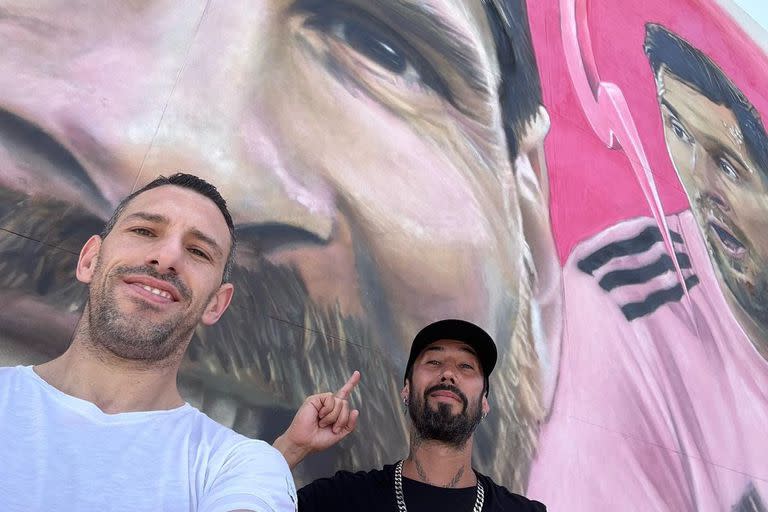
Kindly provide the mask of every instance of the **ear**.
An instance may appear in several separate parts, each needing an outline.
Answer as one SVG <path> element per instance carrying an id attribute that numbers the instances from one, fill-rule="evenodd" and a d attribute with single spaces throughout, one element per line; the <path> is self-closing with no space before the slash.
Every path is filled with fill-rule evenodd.
<path id="1" fill-rule="evenodd" d="M 204 325 L 209 326 L 215 324 L 227 309 L 232 299 L 234 292 L 234 286 L 230 283 L 223 283 L 213 295 L 209 301 L 202 316 L 201 321 Z"/>
<path id="2" fill-rule="evenodd" d="M 534 279 L 532 290 L 532 332 L 541 365 L 544 403 L 549 407 L 557 380 L 562 332 L 562 297 L 561 268 L 552 233 L 549 213 L 548 180 L 543 149 L 543 140 L 549 128 L 549 116 L 544 108 L 540 107 L 539 112 L 530 123 L 521 143 L 521 151 L 515 163 L 515 178 L 525 240 L 530 248 Z"/>
<path id="3" fill-rule="evenodd" d="M 401 399 L 403 401 L 405 401 L 409 396 L 409 383 L 406 379 L 406 382 L 403 388 L 400 393 Z"/>
<path id="4" fill-rule="evenodd" d="M 486 396 L 483 396 L 482 401 L 482 409 L 483 415 L 487 415 L 490 411 L 490 406 L 488 400 Z"/>
<path id="5" fill-rule="evenodd" d="M 549 199 L 549 188 L 548 173 L 544 151 L 544 141 L 549 131 L 551 125 L 549 116 L 547 111 L 543 106 L 539 106 L 537 112 L 528 122 L 520 135 L 518 159 L 521 156 L 527 159 L 544 198 L 547 203 Z"/>
<path id="6" fill-rule="evenodd" d="M 102 241 L 101 237 L 97 235 L 92 235 L 81 249 L 76 269 L 76 276 L 79 281 L 87 284 L 91 282 L 98 260 Z"/>

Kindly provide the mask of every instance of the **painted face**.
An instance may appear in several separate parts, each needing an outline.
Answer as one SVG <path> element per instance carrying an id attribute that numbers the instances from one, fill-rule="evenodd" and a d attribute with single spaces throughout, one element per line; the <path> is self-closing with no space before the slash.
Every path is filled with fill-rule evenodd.
<path id="1" fill-rule="evenodd" d="M 173 355 L 179 358 L 198 323 L 213 324 L 228 306 L 232 286 L 219 284 L 230 245 L 228 227 L 214 203 L 196 192 L 174 186 L 161 186 L 138 195 L 128 205 L 104 240 L 94 237 L 85 245 L 78 270 L 78 277 L 91 285 L 86 313 L 91 342 L 100 344 L 121 358 L 151 362 L 166 360 Z"/>
<path id="2" fill-rule="evenodd" d="M 462 446 L 469 438 L 480 421 L 483 411 L 488 412 L 488 404 L 484 394 L 484 380 L 482 368 L 474 350 L 468 345 L 462 342 L 451 340 L 441 340 L 427 346 L 414 362 L 411 378 L 402 393 L 408 397 L 408 410 L 417 435 L 424 439 L 441 441 L 454 446 Z"/>
<path id="3" fill-rule="evenodd" d="M 53 0 L 32 8 L 26 0 L 3 1 L 0 36 L 5 48 L 0 54 L 0 209 L 2 227 L 30 238 L 7 236 L 0 294 L 15 297 L 0 313 L 0 325 L 10 325 L 15 317 L 36 318 L 5 333 L 23 352 L 39 346 L 45 355 L 56 354 L 69 337 L 84 297 L 61 277 L 74 266 L 72 254 L 90 234 L 98 232 L 120 198 L 162 172 L 189 171 L 215 184 L 226 199 L 238 228 L 238 258 L 232 277 L 238 296 L 221 322 L 196 332 L 181 372 L 195 390 L 231 390 L 235 400 L 221 400 L 223 413 L 209 411 L 221 422 L 253 434 L 266 402 L 291 413 L 305 394 L 338 386 L 355 368 L 364 371 L 361 395 L 381 395 L 397 385 L 406 354 L 405 340 L 436 318 L 456 317 L 490 327 L 503 350 L 527 319 L 528 282 L 516 184 L 501 118 L 495 45 L 482 2 L 463 0 L 235 0 L 231 2 L 102 2 Z M 406 436 L 395 399 L 363 418 L 378 435 L 362 436 L 354 464 L 373 465 Z M 537 373 L 521 362 L 509 379 Z M 38 266 L 25 265 L 33 252 Z M 371 359 L 371 349 L 385 357 Z"/>
<path id="4" fill-rule="evenodd" d="M 768 195 L 763 175 L 767 171 L 758 168 L 749 153 L 734 114 L 724 106 L 715 104 L 699 92 L 663 69 L 660 75 L 660 98 L 666 141 L 670 157 L 681 179 L 719 275 L 737 304 L 736 313 L 744 319 L 743 326 L 756 325 L 763 336 L 768 330 L 768 210 Z"/>

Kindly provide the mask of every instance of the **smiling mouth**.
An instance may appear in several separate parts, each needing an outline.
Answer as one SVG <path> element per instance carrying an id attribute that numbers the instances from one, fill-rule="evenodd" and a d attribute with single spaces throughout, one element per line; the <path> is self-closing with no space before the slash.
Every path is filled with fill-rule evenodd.
<path id="1" fill-rule="evenodd" d="M 733 258 L 741 258 L 745 255 L 747 250 L 743 243 L 737 238 L 727 229 L 723 225 L 716 221 L 710 220 L 708 224 L 710 228 L 715 234 L 726 252 Z"/>

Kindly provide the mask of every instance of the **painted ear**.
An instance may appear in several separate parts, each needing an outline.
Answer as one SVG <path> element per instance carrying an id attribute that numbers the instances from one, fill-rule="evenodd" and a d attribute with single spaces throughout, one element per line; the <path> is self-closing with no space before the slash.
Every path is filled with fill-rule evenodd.
<path id="1" fill-rule="evenodd" d="M 409 395 L 409 383 L 407 380 L 406 382 L 400 393 L 401 399 L 403 401 L 407 400 Z"/>
<path id="2" fill-rule="evenodd" d="M 91 282 L 95 269 L 97 265 L 102 241 L 101 237 L 93 234 L 83 246 L 80 253 L 76 269 L 76 276 L 79 281 L 87 284 Z"/>
<path id="3" fill-rule="evenodd" d="M 485 395 L 482 399 L 482 412 L 484 416 L 488 414 L 490 411 L 490 406 L 488 400 L 486 396 Z"/>
<path id="4" fill-rule="evenodd" d="M 530 249 L 532 271 L 534 278 L 532 289 L 532 331 L 542 370 L 542 387 L 544 403 L 548 407 L 553 396 L 558 374 L 562 327 L 562 294 L 561 269 L 552 232 L 549 211 L 548 193 L 549 187 L 543 148 L 543 142 L 549 128 L 549 117 L 545 108 L 541 107 L 521 138 L 521 151 L 515 162 L 515 179 L 521 214 L 524 237 Z"/>
<path id="5" fill-rule="evenodd" d="M 215 324 L 227 309 L 232 299 L 234 292 L 234 286 L 230 283 L 223 283 L 215 293 L 214 293 L 205 309 L 201 319 L 201 321 L 204 325 L 209 326 Z"/>

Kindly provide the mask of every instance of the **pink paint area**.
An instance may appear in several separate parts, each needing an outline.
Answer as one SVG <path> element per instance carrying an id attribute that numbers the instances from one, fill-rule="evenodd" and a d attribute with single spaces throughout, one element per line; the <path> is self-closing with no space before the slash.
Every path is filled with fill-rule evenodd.
<path id="1" fill-rule="evenodd" d="M 648 192 L 655 190 L 666 215 L 688 208 L 688 202 L 667 154 L 652 71 L 643 50 L 646 22 L 659 23 L 680 36 L 709 56 L 764 115 L 768 112 L 768 97 L 759 84 L 765 83 L 768 58 L 729 16 L 713 2 L 701 0 L 649 0 L 638 2 L 539 0 L 528 2 L 529 16 L 542 84 L 544 103 L 551 116 L 552 127 L 545 144 L 551 191 L 550 210 L 559 258 L 563 262 L 578 242 L 624 219 L 653 215 Z M 573 81 L 566 62 L 566 55 L 578 54 L 603 83 L 613 84 L 625 101 L 624 120 L 636 128 L 636 140 L 622 140 L 620 149 L 609 149 L 604 132 L 598 135 L 601 124 L 595 117 L 599 112 L 589 110 L 589 120 L 579 98 Z M 564 47 L 561 29 L 561 5 L 574 4 L 579 29 L 579 48 Z M 633 158 L 646 158 L 648 171 L 656 187 L 649 187 L 649 180 L 638 177 L 638 166 L 632 167 L 628 154 Z M 645 179 L 646 192 L 640 188 Z"/>

